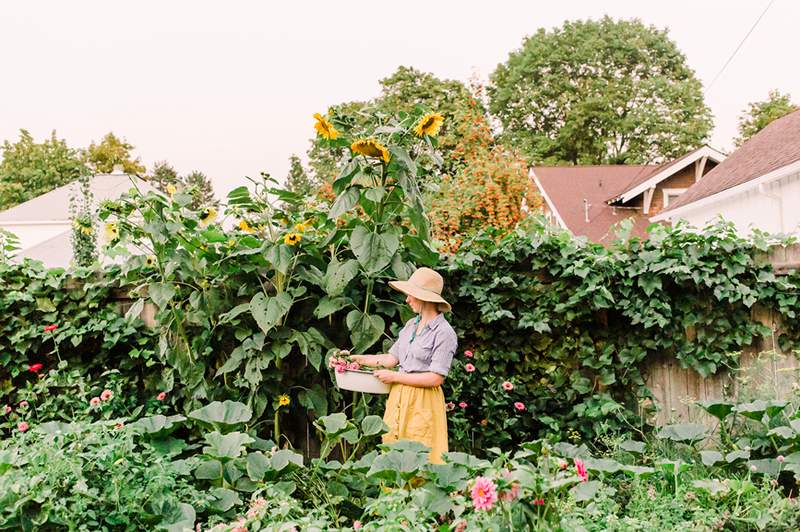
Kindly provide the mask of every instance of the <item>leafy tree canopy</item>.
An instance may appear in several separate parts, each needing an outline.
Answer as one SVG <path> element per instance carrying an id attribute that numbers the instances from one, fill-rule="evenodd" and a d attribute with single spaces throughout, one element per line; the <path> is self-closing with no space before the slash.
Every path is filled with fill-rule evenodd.
<path id="1" fill-rule="evenodd" d="M 124 139 L 120 139 L 110 132 L 103 137 L 100 143 L 96 144 L 92 142 L 87 151 L 87 159 L 90 166 L 97 173 L 109 173 L 113 171 L 115 165 L 122 165 L 124 172 L 130 174 L 142 174 L 146 171 L 139 157 L 134 158 L 132 152 L 135 147 Z"/>
<path id="2" fill-rule="evenodd" d="M 766 100 L 762 101 L 749 103 L 747 108 L 740 114 L 738 127 L 739 135 L 734 141 L 736 146 L 740 146 L 751 137 L 760 131 L 770 123 L 775 120 L 784 116 L 798 109 L 797 105 L 793 104 L 789 94 L 782 94 L 776 90 L 770 91 Z"/>
<path id="3" fill-rule="evenodd" d="M 319 188 L 319 182 L 310 176 L 303 166 L 301 160 L 297 155 L 293 154 L 290 158 L 290 168 L 285 183 L 286 190 L 296 194 L 302 198 L 307 198 L 316 194 Z M 284 207 L 288 212 L 295 212 L 300 209 L 299 204 L 290 203 L 286 203 Z"/>
<path id="4" fill-rule="evenodd" d="M 615 20 L 605 17 L 598 21 L 574 21 L 549 31 L 542 29 L 529 38 L 491 75 L 490 110 L 501 122 L 504 129 L 503 138 L 519 149 L 534 162 L 552 164 L 559 163 L 584 164 L 646 163 L 680 156 L 704 143 L 712 126 L 711 114 L 703 99 L 701 84 L 687 64 L 686 58 L 664 31 L 635 20 Z"/>
<path id="5" fill-rule="evenodd" d="M 16 142 L 4 141 L 2 148 L 2 160 L 0 164 L 0 210 L 4 210 L 33 198 L 78 179 L 86 170 L 80 150 L 70 148 L 63 139 L 58 139 L 54 130 L 49 138 L 40 143 L 35 142 L 31 134 L 23 128 L 20 132 L 20 139 Z"/>

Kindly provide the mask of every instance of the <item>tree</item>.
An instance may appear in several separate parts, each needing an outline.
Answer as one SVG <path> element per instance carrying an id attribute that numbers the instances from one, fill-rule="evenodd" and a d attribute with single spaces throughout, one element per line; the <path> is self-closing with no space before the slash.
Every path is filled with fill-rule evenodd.
<path id="1" fill-rule="evenodd" d="M 87 151 L 87 159 L 90 166 L 97 173 L 111 173 L 116 165 L 122 165 L 124 172 L 130 174 L 142 174 L 146 171 L 139 157 L 133 158 L 131 152 L 135 147 L 124 139 L 120 139 L 110 132 L 103 137 L 99 144 L 91 143 Z"/>
<path id="2" fill-rule="evenodd" d="M 167 161 L 163 160 L 155 162 L 151 172 L 147 179 L 157 188 L 164 193 L 168 193 L 168 186 L 172 185 L 177 187 L 181 182 L 180 178 L 176 170 Z"/>
<path id="3" fill-rule="evenodd" d="M 209 206 L 217 205 L 217 201 L 214 196 L 213 187 L 208 177 L 202 171 L 194 170 L 185 176 L 182 180 L 185 187 L 190 190 L 193 198 L 192 207 L 197 210 Z"/>
<path id="4" fill-rule="evenodd" d="M 744 110 L 740 116 L 738 125 L 739 135 L 734 141 L 736 146 L 740 146 L 751 137 L 760 131 L 770 123 L 775 120 L 784 116 L 798 109 L 797 105 L 792 104 L 790 94 L 781 94 L 778 90 L 773 90 L 769 92 L 767 100 L 758 102 L 752 102 L 748 104 L 748 108 Z"/>
<path id="5" fill-rule="evenodd" d="M 304 168 L 299 157 L 293 154 L 290 158 L 290 168 L 286 178 L 285 187 L 288 191 L 292 192 L 303 198 L 314 196 L 319 188 L 319 183 L 314 179 L 310 177 Z M 286 203 L 285 208 L 290 212 L 298 209 L 297 205 Z"/>
<path id="6" fill-rule="evenodd" d="M 35 143 L 30 133 L 22 128 L 19 140 L 13 144 L 6 140 L 2 146 L 3 157 L 0 163 L 0 210 L 4 210 L 38 196 L 56 188 L 76 180 L 87 171 L 80 151 L 69 147 L 63 139 L 58 139 L 54 130 L 49 138 L 41 143 Z"/>
<path id="7" fill-rule="evenodd" d="M 704 102 L 701 84 L 687 64 L 686 59 L 666 32 L 636 20 L 615 20 L 605 17 L 598 21 L 574 21 L 548 32 L 542 29 L 524 41 L 520 49 L 511 53 L 506 63 L 499 65 L 491 76 L 491 85 L 488 89 L 491 112 L 498 117 L 504 129 L 502 137 L 536 163 L 604 164 L 647 163 L 678 157 L 704 143 L 712 127 L 711 112 Z"/>

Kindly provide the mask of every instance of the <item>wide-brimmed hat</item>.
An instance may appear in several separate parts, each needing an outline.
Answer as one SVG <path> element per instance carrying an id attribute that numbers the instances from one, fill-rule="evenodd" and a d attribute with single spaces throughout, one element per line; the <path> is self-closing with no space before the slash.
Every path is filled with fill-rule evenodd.
<path id="1" fill-rule="evenodd" d="M 407 281 L 390 281 L 389 284 L 394 289 L 423 301 L 437 303 L 439 312 L 448 312 L 452 309 L 450 305 L 441 295 L 443 288 L 443 279 L 441 275 L 435 271 L 427 267 L 423 267 L 416 270 Z"/>

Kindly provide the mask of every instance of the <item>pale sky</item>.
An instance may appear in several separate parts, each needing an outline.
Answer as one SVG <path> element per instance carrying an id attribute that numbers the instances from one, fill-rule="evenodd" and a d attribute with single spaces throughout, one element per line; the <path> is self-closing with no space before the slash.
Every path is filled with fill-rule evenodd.
<path id="1" fill-rule="evenodd" d="M 197 168 L 212 177 L 218 197 L 263 170 L 283 179 L 292 152 L 304 156 L 314 129 L 312 115 L 342 101 L 369 99 L 379 94 L 379 80 L 404 64 L 446 78 L 468 81 L 475 73 L 484 79 L 538 27 L 552 28 L 568 20 L 603 17 L 637 18 L 668 31 L 704 85 L 709 84 L 769 1 L 623 1 L 603 0 L 542 2 L 405 0 L 401 2 L 300 1 L 275 3 L 264 1 L 55 1 L 13 0 L 0 4 L 0 69 L 0 139 L 18 139 L 18 129 L 27 128 L 39 142 L 53 129 L 73 147 L 86 146 L 110 130 L 132 142 L 147 167 L 165 158 L 183 174 Z M 797 38 L 800 1 L 776 0 L 720 79 L 705 94 L 717 124 L 710 144 L 728 151 L 736 132 L 737 117 L 748 102 L 764 99 L 774 87 L 800 101 L 800 42 Z"/>

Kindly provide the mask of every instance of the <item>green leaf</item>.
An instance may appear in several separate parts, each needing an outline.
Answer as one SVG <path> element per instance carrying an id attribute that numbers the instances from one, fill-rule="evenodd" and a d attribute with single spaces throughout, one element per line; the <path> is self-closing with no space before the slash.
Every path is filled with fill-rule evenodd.
<path id="1" fill-rule="evenodd" d="M 195 476 L 197 479 L 212 480 L 217 480 L 222 478 L 223 474 L 223 465 L 219 460 L 213 459 L 201 461 L 195 470 Z"/>
<path id="2" fill-rule="evenodd" d="M 365 436 L 370 436 L 385 432 L 388 432 L 389 428 L 380 416 L 374 415 L 369 415 L 364 418 L 361 423 L 361 430 Z"/>
<path id="3" fill-rule="evenodd" d="M 749 403 L 743 403 L 735 406 L 734 410 L 743 416 L 763 423 L 765 414 L 769 419 L 773 418 L 783 410 L 789 402 L 772 400 L 772 401 L 757 400 Z"/>
<path id="4" fill-rule="evenodd" d="M 689 423 L 685 424 L 680 424 L 666 425 L 657 433 L 656 437 L 660 439 L 666 439 L 678 442 L 692 442 L 701 440 L 707 436 L 707 429 L 703 424 Z"/>
<path id="5" fill-rule="evenodd" d="M 162 309 L 166 307 L 168 303 L 172 300 L 176 293 L 176 289 L 174 285 L 170 283 L 155 282 L 148 285 L 148 295 L 157 306 Z"/>
<path id="6" fill-rule="evenodd" d="M 346 416 L 344 413 L 339 412 L 319 418 L 317 423 L 328 436 L 335 436 L 350 428 L 350 425 Z"/>
<path id="7" fill-rule="evenodd" d="M 590 500 L 594 498 L 602 485 L 601 481 L 594 480 L 593 481 L 581 482 L 571 488 L 570 493 L 576 502 L 582 502 Z"/>
<path id="8" fill-rule="evenodd" d="M 255 320 L 262 331 L 266 334 L 281 321 L 281 320 L 288 312 L 293 302 L 292 296 L 285 292 L 278 293 L 274 297 L 268 298 L 263 292 L 259 292 L 251 299 L 250 306 L 250 310 Z"/>
<path id="9" fill-rule="evenodd" d="M 439 261 L 439 253 L 432 249 L 429 243 L 418 236 L 410 235 L 406 234 L 403 238 L 403 246 L 409 251 L 416 262 L 428 267 L 435 267 Z"/>
<path id="10" fill-rule="evenodd" d="M 208 445 L 203 447 L 203 453 L 212 457 L 224 460 L 238 458 L 245 450 L 245 445 L 254 442 L 254 439 L 245 433 L 238 432 L 234 432 L 224 435 L 216 431 L 205 435 L 205 439 Z"/>
<path id="11" fill-rule="evenodd" d="M 241 314 L 246 312 L 250 310 L 250 303 L 244 303 L 238 305 L 229 311 L 224 313 L 219 316 L 218 325 L 224 324 L 230 322 Z"/>
<path id="12" fill-rule="evenodd" d="M 247 454 L 246 463 L 246 470 L 250 479 L 257 482 L 262 480 L 267 471 L 271 469 L 270 462 L 268 458 L 261 452 L 251 452 Z"/>
<path id="13" fill-rule="evenodd" d="M 226 426 L 231 427 L 239 424 L 248 422 L 252 417 L 252 410 L 245 404 L 238 402 L 227 400 L 223 402 L 215 401 L 201 408 L 195 410 L 189 413 L 188 417 L 195 420 L 216 426 Z"/>
<path id="14" fill-rule="evenodd" d="M 292 248 L 284 244 L 279 243 L 270 246 L 265 253 L 266 260 L 279 272 L 285 275 L 287 274 L 291 266 L 293 254 Z"/>
<path id="15" fill-rule="evenodd" d="M 241 500 L 239 496 L 235 491 L 225 488 L 215 488 L 210 491 L 210 493 L 214 499 L 211 504 L 212 508 L 219 512 L 226 512 L 236 505 L 241 504 Z"/>
<path id="16" fill-rule="evenodd" d="M 350 238 L 350 242 L 353 252 L 361 265 L 368 274 L 378 273 L 387 267 L 390 263 L 399 246 L 399 240 L 396 234 L 389 232 L 379 233 L 371 232 L 363 226 L 359 225 L 352 232 Z"/>
<path id="17" fill-rule="evenodd" d="M 711 450 L 700 451 L 700 454 L 702 463 L 708 467 L 710 467 L 719 462 L 723 460 L 723 455 L 719 452 Z"/>
<path id="18" fill-rule="evenodd" d="M 328 214 L 329 219 L 334 220 L 338 218 L 355 207 L 360 197 L 360 190 L 356 187 L 350 187 L 339 195 L 334 202 Z"/>
<path id="19" fill-rule="evenodd" d="M 692 482 L 692 486 L 698 489 L 706 491 L 712 495 L 715 495 L 723 493 L 727 493 L 730 488 L 719 480 L 713 479 L 711 480 L 695 480 Z"/>
<path id="20" fill-rule="evenodd" d="M 644 452 L 646 447 L 645 443 L 632 440 L 625 440 L 619 445 L 620 449 L 633 453 L 640 454 Z"/>
<path id="21" fill-rule="evenodd" d="M 352 299 L 345 297 L 336 297 L 332 298 L 329 296 L 323 296 L 320 300 L 314 311 L 315 318 L 322 319 L 349 305 L 352 304 Z"/>
<path id="22" fill-rule="evenodd" d="M 354 353 L 362 353 L 375 343 L 381 336 L 385 329 L 385 322 L 380 316 L 374 315 L 367 315 L 359 310 L 353 310 L 346 316 L 346 323 L 349 331 Z"/>
<path id="23" fill-rule="evenodd" d="M 335 297 L 340 296 L 353 278 L 355 278 L 359 271 L 359 264 L 357 260 L 351 259 L 344 262 L 340 262 L 333 258 L 328 265 L 324 279 L 324 284 L 323 288 L 330 297 Z"/>
<path id="24" fill-rule="evenodd" d="M 722 421 L 730 414 L 734 407 L 733 403 L 726 401 L 697 401 L 695 404 L 711 415 Z"/>
<path id="25" fill-rule="evenodd" d="M 412 497 L 412 501 L 415 506 L 432 515 L 446 515 L 454 508 L 454 504 L 451 499 L 448 493 L 432 485 L 426 485 L 415 492 Z"/>
<path id="26" fill-rule="evenodd" d="M 167 416 L 158 414 L 156 415 L 142 418 L 130 424 L 129 427 L 139 432 L 148 434 L 152 436 L 162 437 L 167 435 L 177 428 L 178 424 L 186 420 L 184 416 L 179 415 Z"/>
<path id="27" fill-rule="evenodd" d="M 273 469 L 278 472 L 282 471 L 291 464 L 301 467 L 303 466 L 303 456 L 288 449 L 282 449 L 275 452 L 272 456 L 270 462 Z"/>

